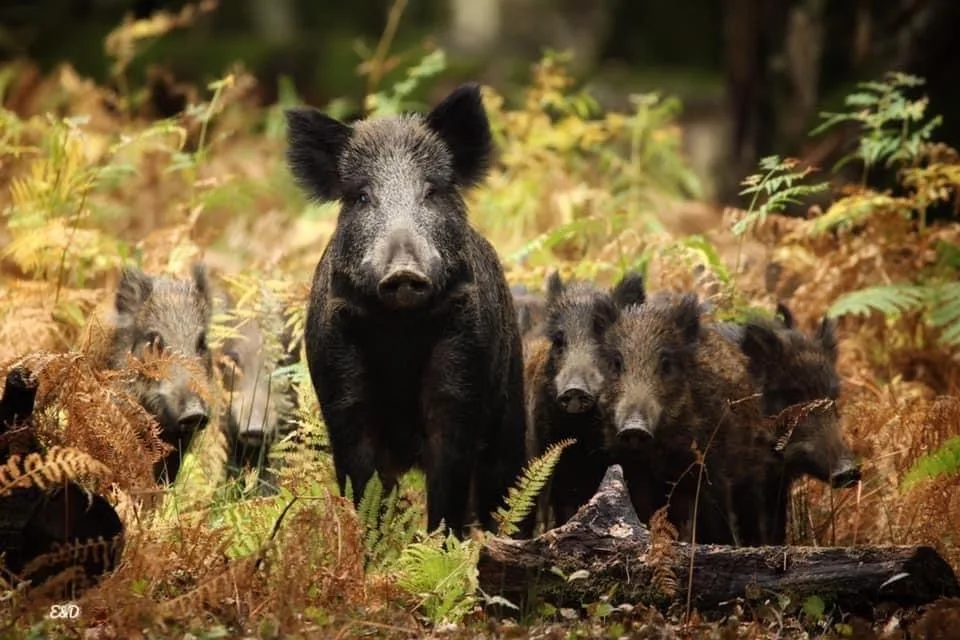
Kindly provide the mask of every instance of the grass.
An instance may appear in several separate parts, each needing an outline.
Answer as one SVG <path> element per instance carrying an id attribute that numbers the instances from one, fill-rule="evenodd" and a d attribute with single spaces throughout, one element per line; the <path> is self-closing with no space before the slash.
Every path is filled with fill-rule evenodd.
<path id="1" fill-rule="evenodd" d="M 102 417 L 97 381 L 65 356 L 80 344 L 88 317 L 108 299 L 120 264 L 135 263 L 150 271 L 183 274 L 201 257 L 251 310 L 269 292 L 287 307 L 294 332 L 300 332 L 311 272 L 335 223 L 335 206 L 308 206 L 285 170 L 279 108 L 257 108 L 249 98 L 250 80 L 239 70 L 204 88 L 184 113 L 168 121 L 151 121 L 137 105 L 67 71 L 29 82 L 23 67 L 7 76 L 0 123 L 0 363 L 44 351 L 45 389 L 70 380 L 78 390 L 69 419 L 62 410 L 70 398 L 50 399 L 42 430 L 46 446 L 74 447 L 96 476 L 113 484 L 100 490 L 115 503 L 128 531 L 122 564 L 105 582 L 79 596 L 80 622 L 45 620 L 49 599 L 5 586 L 1 623 L 12 637 L 81 637 L 88 628 L 103 637 L 216 637 L 240 633 L 261 637 L 421 637 L 444 631 L 466 637 L 487 631 L 609 637 L 669 626 L 696 638 L 704 633 L 767 637 L 779 632 L 844 633 L 853 623 L 821 603 L 804 603 L 807 613 L 784 615 L 786 603 L 776 597 L 750 617 L 710 623 L 611 599 L 561 611 L 546 603 L 517 622 L 488 621 L 479 608 L 486 603 L 511 604 L 476 590 L 477 540 L 456 543 L 425 532 L 422 474 L 408 474 L 395 494 L 384 498 L 372 484 L 359 512 L 337 495 L 322 423 L 303 363 L 289 371 L 298 389 L 303 442 L 280 446 L 279 495 L 254 499 L 231 487 L 222 470 L 224 440 L 208 429 L 174 486 L 158 493 L 145 486 L 144 445 L 130 435 L 143 418 L 130 412 Z M 515 96 L 484 90 L 501 157 L 486 185 L 470 195 L 471 221 L 496 244 L 511 281 L 540 289 L 549 270 L 610 284 L 629 268 L 643 269 L 650 290 L 700 289 L 705 281 L 691 268 L 702 263 L 720 288 L 711 294 L 720 313 L 732 316 L 787 300 L 801 326 L 810 328 L 827 312 L 838 316 L 845 435 L 864 460 L 865 481 L 859 491 L 836 491 L 804 482 L 793 492 L 791 540 L 794 544 L 931 544 L 960 569 L 960 542 L 953 538 L 960 519 L 955 437 L 960 416 L 956 304 L 942 294 L 955 276 L 960 224 L 917 225 L 907 214 L 923 214 L 932 203 L 956 196 L 960 164 L 955 153 L 922 137 L 883 133 L 882 124 L 923 108 L 896 100 L 897 111 L 871 119 L 867 152 L 903 162 L 907 196 L 875 194 L 866 183 L 837 194 L 828 211 L 808 219 L 784 218 L 778 211 L 785 197 L 800 199 L 816 190 L 795 187 L 817 176 L 786 159 L 768 158 L 757 176 L 745 177 L 749 209 L 721 213 L 698 201 L 699 183 L 681 153 L 676 101 L 653 93 L 637 97 L 632 111 L 603 113 L 588 95 L 574 90 L 561 58 L 547 56 L 532 67 L 531 83 Z M 375 115 L 404 107 L 409 94 L 443 78 L 447 63 L 439 53 L 407 52 L 399 84 L 376 86 Z M 764 274 L 770 261 L 781 265 L 780 279 L 769 287 Z M 387 515 L 380 524 L 374 516 L 383 497 Z"/>

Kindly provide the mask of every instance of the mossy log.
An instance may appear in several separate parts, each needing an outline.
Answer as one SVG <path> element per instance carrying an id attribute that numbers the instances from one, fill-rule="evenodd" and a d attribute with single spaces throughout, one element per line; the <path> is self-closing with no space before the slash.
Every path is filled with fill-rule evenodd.
<path id="1" fill-rule="evenodd" d="M 596 494 L 570 521 L 531 540 L 492 538 L 480 553 L 479 578 L 482 590 L 519 602 L 534 594 L 560 606 L 596 601 L 616 586 L 615 601 L 666 606 L 687 600 L 688 584 L 692 595 L 691 604 L 702 612 L 719 609 L 723 603 L 740 599 L 759 603 L 782 593 L 798 604 L 813 595 L 849 610 L 884 604 L 917 605 L 960 593 L 956 576 L 946 561 L 930 546 L 844 547 L 739 547 L 665 542 L 656 552 L 657 563 L 651 562 L 651 534 L 634 512 L 619 464 L 609 468 Z M 578 572 L 578 579 L 564 579 Z"/>

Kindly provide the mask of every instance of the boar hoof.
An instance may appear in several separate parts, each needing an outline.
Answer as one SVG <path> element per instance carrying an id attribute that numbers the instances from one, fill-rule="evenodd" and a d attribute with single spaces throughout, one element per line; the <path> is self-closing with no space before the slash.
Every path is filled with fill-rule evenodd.
<path id="1" fill-rule="evenodd" d="M 388 307 L 396 309 L 408 309 L 420 306 L 429 298 L 432 288 L 431 280 L 420 272 L 408 269 L 401 269 L 393 272 L 382 279 L 378 285 L 378 294 L 380 298 Z"/>
<path id="2" fill-rule="evenodd" d="M 594 399 L 592 395 L 584 389 L 577 387 L 571 387 L 566 389 L 558 395 L 558 401 L 561 406 L 567 413 L 576 414 L 583 413 L 590 409 L 594 404 Z"/>

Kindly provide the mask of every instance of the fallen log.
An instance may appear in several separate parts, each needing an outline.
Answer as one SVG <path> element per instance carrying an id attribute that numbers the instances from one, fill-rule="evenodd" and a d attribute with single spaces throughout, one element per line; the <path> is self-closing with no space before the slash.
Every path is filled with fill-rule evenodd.
<path id="1" fill-rule="evenodd" d="M 758 603 L 780 594 L 788 595 L 796 605 L 813 595 L 849 611 L 870 608 L 881 602 L 902 605 L 917 605 L 960 594 L 957 578 L 950 566 L 932 547 L 923 546 L 849 547 L 738 547 L 667 542 L 651 550 L 651 533 L 640 521 L 631 504 L 620 465 L 610 466 L 596 494 L 570 521 L 529 541 L 492 537 L 481 551 L 478 568 L 481 589 L 490 594 L 500 594 L 516 603 L 535 595 L 561 606 L 596 601 L 615 587 L 615 601 L 662 606 L 686 601 L 688 583 L 692 594 L 691 605 L 702 612 L 719 609 L 725 602 L 740 599 Z M 565 579 L 575 573 L 583 579 Z M 694 567 L 690 582 L 691 555 Z"/>

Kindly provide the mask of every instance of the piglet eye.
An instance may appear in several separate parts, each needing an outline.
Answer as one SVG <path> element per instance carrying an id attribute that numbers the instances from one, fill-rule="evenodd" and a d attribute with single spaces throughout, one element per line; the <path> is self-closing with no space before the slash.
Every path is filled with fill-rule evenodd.
<path id="1" fill-rule="evenodd" d="M 624 363 L 622 357 L 619 353 L 612 353 L 610 357 L 610 362 L 611 368 L 614 374 L 619 375 L 623 372 Z"/>
<path id="2" fill-rule="evenodd" d="M 202 332 L 198 337 L 196 347 L 197 353 L 205 353 L 208 349 L 207 340 L 205 332 Z"/>
<path id="3" fill-rule="evenodd" d="M 563 350 L 565 343 L 565 337 L 562 331 L 555 331 L 551 336 L 551 341 L 554 348 L 558 350 Z"/>
<path id="4" fill-rule="evenodd" d="M 662 354 L 659 363 L 660 375 L 669 376 L 674 374 L 676 369 L 676 364 L 672 356 L 668 354 Z"/>

